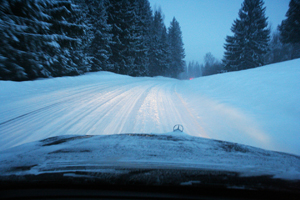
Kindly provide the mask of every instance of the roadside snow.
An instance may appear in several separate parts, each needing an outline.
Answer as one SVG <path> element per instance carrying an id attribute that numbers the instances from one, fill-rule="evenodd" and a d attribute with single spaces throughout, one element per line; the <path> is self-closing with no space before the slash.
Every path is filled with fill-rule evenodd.
<path id="1" fill-rule="evenodd" d="M 189 135 L 229 141 L 277 151 L 282 151 L 300 155 L 300 77 L 300 59 L 290 61 L 248 70 L 198 78 L 191 81 L 184 81 L 161 77 L 149 78 L 142 77 L 136 78 L 105 72 L 97 72 L 75 77 L 64 77 L 22 82 L 0 81 L 0 150 L 4 150 L 18 145 L 54 136 L 69 135 L 103 135 L 125 133 L 163 133 L 170 132 L 175 124 L 183 124 L 185 132 Z M 4 158 L 1 153 L 0 158 Z"/>
<path id="2" fill-rule="evenodd" d="M 281 151 L 288 152 L 300 155 L 300 59 L 279 63 L 253 69 L 216 75 L 192 80 L 179 85 L 177 90 L 186 106 L 190 109 L 205 133 L 211 138 L 241 143 L 277 151 Z"/>

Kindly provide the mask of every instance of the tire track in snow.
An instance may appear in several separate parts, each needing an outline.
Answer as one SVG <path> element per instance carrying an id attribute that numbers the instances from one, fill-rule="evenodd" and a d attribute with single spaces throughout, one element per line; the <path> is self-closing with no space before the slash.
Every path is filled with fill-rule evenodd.
<path id="1" fill-rule="evenodd" d="M 94 95 L 97 91 L 101 91 L 106 89 L 113 90 L 114 88 L 119 89 L 124 87 L 124 80 L 114 80 L 102 83 L 102 82 L 68 88 L 59 89 L 55 91 L 51 91 L 47 93 L 42 93 L 40 96 L 39 94 L 32 96 L 25 95 L 25 98 L 17 98 L 17 102 L 13 99 L 8 102 L 2 102 L 2 105 L 0 105 L 1 114 L 0 117 L 0 123 L 7 123 L 15 118 L 17 119 L 24 115 L 35 113 L 36 110 L 58 103 L 64 103 L 65 100 L 71 102 L 72 100 L 76 101 L 77 97 L 83 98 L 82 96 L 90 95 Z M 131 84 L 135 84 L 144 81 L 142 80 L 135 80 L 135 83 L 128 83 Z M 4 116 L 5 120 L 1 120 Z M 125 81 L 125 86 L 128 85 Z"/>
<path id="2" fill-rule="evenodd" d="M 117 114 L 104 130 L 104 133 L 112 134 L 114 133 L 118 133 L 133 132 L 133 127 L 134 127 L 136 123 L 140 123 L 136 120 L 136 113 L 139 108 L 141 104 L 148 95 L 151 90 L 157 83 L 156 83 L 151 82 L 144 86 L 138 86 L 138 88 L 134 90 L 131 90 L 127 96 L 118 103 L 119 108 L 115 109 L 116 110 L 111 109 L 108 115 L 113 113 L 117 113 Z"/>
<path id="3" fill-rule="evenodd" d="M 201 134 L 201 127 L 195 119 L 193 115 L 191 115 L 189 111 L 186 106 L 185 106 L 183 101 L 180 100 L 178 95 L 176 95 L 176 85 L 181 83 L 180 82 L 179 80 L 177 83 L 178 84 L 173 84 L 168 87 L 164 87 L 163 89 L 169 88 L 167 89 L 169 90 L 163 91 L 167 94 L 163 96 L 164 98 L 162 101 L 164 105 L 166 108 L 166 113 L 165 113 L 163 118 L 167 118 L 167 116 L 172 116 L 172 118 L 169 118 L 170 123 L 169 121 L 171 127 L 176 124 L 182 124 L 184 127 L 184 131 L 190 135 L 205 136 L 204 134 Z"/>
<path id="4" fill-rule="evenodd" d="M 209 137 L 202 126 L 200 125 L 199 121 L 200 120 L 195 117 L 197 116 L 195 112 L 193 115 L 193 111 L 192 111 L 189 109 L 187 104 L 180 95 L 180 94 L 177 93 L 176 86 L 174 89 L 174 94 L 176 94 L 177 99 L 178 99 L 184 108 L 183 110 L 186 112 L 186 117 L 187 115 L 190 120 L 190 125 L 187 124 L 186 127 L 188 127 L 188 130 L 193 128 L 195 130 L 188 131 L 191 135 L 204 137 L 209 138 Z"/>
<path id="5" fill-rule="evenodd" d="M 84 135 L 95 134 L 141 133 L 148 133 L 152 132 L 161 133 L 172 131 L 173 126 L 178 123 L 184 125 L 185 129 L 188 134 L 206 136 L 198 132 L 201 127 L 197 120 L 191 113 L 180 96 L 176 92 L 176 85 L 181 83 L 179 80 L 172 79 L 142 78 L 136 78 L 134 79 L 128 79 L 112 82 L 102 82 L 78 87 L 74 87 L 47 93 L 37 97 L 31 104 L 23 104 L 28 107 L 24 111 L 32 110 L 26 113 L 22 113 L 18 116 L 7 120 L 0 124 L 0 131 L 1 135 L 0 146 L 0 150 L 20 144 L 59 135 L 72 134 Z"/>
<path id="6" fill-rule="evenodd" d="M 144 102 L 140 108 L 140 111 L 137 115 L 137 121 L 141 122 L 135 126 L 135 132 L 150 132 L 161 133 L 170 132 L 175 124 L 182 124 L 185 128 L 185 132 L 191 135 L 197 136 L 208 137 L 202 127 L 200 122 L 192 113 L 186 105 L 186 104 L 180 96 L 176 91 L 176 86 L 181 83 L 179 80 L 171 80 L 167 81 L 163 81 L 159 85 L 152 88 Z"/>
<path id="7" fill-rule="evenodd" d="M 22 143 L 36 140 L 41 139 L 47 137 L 65 134 L 64 132 L 60 131 L 60 126 L 56 123 L 52 122 L 57 118 L 61 119 L 61 115 L 63 116 L 67 114 L 73 116 L 68 119 L 69 123 L 74 121 L 74 118 L 78 118 L 78 115 L 82 116 L 88 112 L 85 109 L 88 104 L 84 104 L 80 106 L 80 107 L 75 114 L 73 109 L 75 109 L 76 105 L 82 104 L 81 102 L 86 101 L 90 103 L 96 100 L 93 99 L 98 96 L 98 99 L 102 98 L 106 101 L 104 103 L 111 101 L 117 96 L 122 95 L 128 86 L 133 85 L 137 85 L 142 81 L 136 81 L 138 82 L 123 84 L 123 86 L 109 86 L 97 88 L 97 85 L 86 88 L 84 93 L 82 90 L 77 91 L 74 88 L 75 93 L 62 98 L 59 102 L 57 102 L 22 115 L 13 119 L 7 121 L 0 126 L 1 140 L 2 145 L 0 145 L 0 149 L 4 149 L 11 146 Z M 105 92 L 106 90 L 109 91 L 104 98 L 100 96 L 101 92 Z M 54 129 L 50 126 L 56 126 L 56 129 L 52 130 Z M 66 126 L 63 122 L 62 127 Z M 93 107 L 88 110 L 92 111 Z M 71 134 L 77 134 L 75 133 L 68 133 Z M 60 96 L 56 97 L 59 99 Z"/>
<path id="8" fill-rule="evenodd" d="M 2 136 L 1 142 L 2 144 L 1 149 L 18 144 L 30 141 L 41 139 L 52 136 L 67 134 L 101 134 L 101 130 L 96 132 L 90 131 L 94 124 L 102 118 L 105 118 L 116 106 L 124 104 L 124 98 L 132 96 L 133 98 L 129 99 L 124 107 L 125 108 L 132 104 L 132 110 L 135 104 L 131 103 L 139 100 L 134 101 L 135 98 L 141 96 L 143 90 L 147 90 L 155 82 L 147 83 L 150 81 L 134 81 L 136 82 L 123 84 L 123 86 L 113 86 L 98 89 L 94 87 L 89 88 L 86 92 L 81 93 L 79 92 L 71 96 L 65 97 L 68 98 L 60 101 L 60 102 L 51 105 L 51 109 L 47 106 L 43 108 L 36 110 L 29 114 L 18 117 L 0 126 L 0 132 Z M 87 120 L 93 113 L 102 114 L 101 111 L 105 114 L 99 119 L 98 115 L 94 120 Z M 110 134 L 115 133 L 115 131 L 108 130 L 105 134 Z M 120 125 L 112 123 L 112 126 L 116 127 Z M 132 111 L 128 110 L 124 113 L 129 113 Z M 85 125 L 82 121 L 86 121 Z M 126 118 L 125 116 L 123 123 Z"/>
<path id="9" fill-rule="evenodd" d="M 115 86 L 113 87 L 109 86 L 98 88 L 97 85 L 93 85 L 92 87 L 79 90 L 75 89 L 74 88 L 75 93 L 74 94 L 63 97 L 58 96 L 59 101 L 42 107 L 29 112 L 18 116 L 0 123 L 0 126 L 8 123 L 13 122 L 16 120 L 20 120 L 25 117 L 30 118 L 34 118 L 36 117 L 30 115 L 34 115 L 39 114 L 42 112 L 47 111 L 53 107 L 57 106 L 61 104 L 71 103 L 75 104 L 75 103 L 84 101 L 89 100 L 97 96 L 96 92 L 99 90 L 101 91 L 106 89 L 110 90 L 114 90 L 114 87 L 119 90 L 120 90 L 120 86 Z M 51 98 L 50 96 L 50 100 L 48 99 L 50 95 L 46 95 L 48 96 L 44 98 L 39 101 L 46 104 L 49 102 L 44 102 L 44 99 L 46 99 L 51 102 L 52 102 Z M 32 107 L 37 106 L 34 104 L 26 104 Z M 82 95 L 83 96 L 85 97 L 83 99 Z"/>
<path id="10" fill-rule="evenodd" d="M 121 122 L 127 121 L 127 118 L 123 116 L 127 113 L 128 115 L 130 112 L 127 108 L 131 106 L 136 106 L 136 102 L 141 94 L 145 93 L 143 86 L 137 85 L 127 90 L 122 90 L 118 91 L 118 94 L 114 93 L 115 94 L 102 98 L 106 101 L 100 103 L 96 106 L 89 107 L 89 110 L 80 115 L 77 122 L 73 124 L 73 128 L 69 132 L 73 133 L 77 130 L 76 134 L 109 134 L 120 133 L 120 130 L 122 130 L 122 127 L 120 127 L 120 123 Z M 76 125 L 80 120 L 85 121 L 85 123 L 81 122 L 81 124 L 86 124 L 85 126 L 79 127 L 75 130 Z M 112 122 L 113 121 L 112 127 L 108 127 Z M 119 127 L 119 131 L 116 131 L 116 127 Z M 134 97 L 129 99 L 128 97 Z M 123 111 L 125 107 L 126 111 Z M 120 120 L 117 118 L 121 118 Z"/>

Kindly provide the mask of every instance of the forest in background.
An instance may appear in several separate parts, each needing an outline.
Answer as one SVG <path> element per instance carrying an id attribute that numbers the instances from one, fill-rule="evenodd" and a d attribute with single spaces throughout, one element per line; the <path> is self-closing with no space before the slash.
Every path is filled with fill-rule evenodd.
<path id="1" fill-rule="evenodd" d="M 178 21 L 174 17 L 167 29 L 164 23 L 164 16 L 160 9 L 152 11 L 148 0 L 122 0 L 118 1 L 108 0 L 1 0 L 0 4 L 0 80 L 12 80 L 16 81 L 31 80 L 39 78 L 80 75 L 86 72 L 106 71 L 133 76 L 162 76 L 185 79 L 252 68 L 293 59 L 300 57 L 300 0 L 290 0 L 286 18 L 273 33 L 265 15 L 265 8 L 263 0 L 244 0 L 238 13 L 238 17 L 233 23 L 231 29 L 233 36 L 227 36 L 224 46 L 225 51 L 223 60 L 218 60 L 209 51 L 204 57 L 204 63 L 200 64 L 194 61 L 185 64 L 185 55 L 181 29 Z"/>
<path id="2" fill-rule="evenodd" d="M 167 29 L 163 21 L 163 15 L 160 9 L 152 11 L 148 0 L 125 0 L 119 1 L 105 0 L 4 0 L 0 2 L 0 79 L 18 81 L 35 79 L 41 77 L 53 77 L 77 75 L 87 72 L 106 71 L 133 76 L 164 76 L 176 78 L 178 74 L 184 71 L 185 61 L 185 56 L 182 39 L 182 35 L 179 23 L 174 17 Z"/>
<path id="3" fill-rule="evenodd" d="M 193 61 L 194 62 L 189 62 L 185 69 L 185 72 L 181 74 L 181 78 L 185 79 L 216 74 L 253 68 L 269 64 L 300 58 L 300 0 L 291 0 L 289 4 L 289 8 L 286 13 L 286 17 L 273 33 L 271 33 L 272 27 L 268 24 L 263 0 L 244 0 L 244 1 L 238 13 L 238 17 L 234 22 L 231 28 L 233 35 L 226 37 L 226 41 L 224 45 L 225 50 L 224 57 L 221 61 L 215 58 L 210 52 L 205 55 L 203 64 Z"/>

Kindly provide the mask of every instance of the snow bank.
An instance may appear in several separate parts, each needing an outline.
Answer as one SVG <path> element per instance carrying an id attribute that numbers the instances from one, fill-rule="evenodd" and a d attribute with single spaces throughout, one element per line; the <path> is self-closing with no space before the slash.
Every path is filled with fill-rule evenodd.
<path id="1" fill-rule="evenodd" d="M 181 95 L 183 100 L 191 111 L 197 118 L 204 132 L 211 138 L 241 143 L 274 150 L 294 153 L 300 155 L 300 147 L 299 143 L 300 139 L 300 59 L 284 62 L 247 70 L 216 75 L 198 78 L 191 81 L 183 82 L 177 88 L 177 92 Z"/>

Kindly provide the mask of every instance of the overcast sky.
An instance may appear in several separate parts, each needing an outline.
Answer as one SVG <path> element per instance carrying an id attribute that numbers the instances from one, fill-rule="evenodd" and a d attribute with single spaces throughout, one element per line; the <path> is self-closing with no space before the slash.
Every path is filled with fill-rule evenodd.
<path id="1" fill-rule="evenodd" d="M 233 35 L 230 29 L 234 20 L 238 17 L 238 12 L 241 7 L 243 0 L 149 0 L 153 10 L 156 8 L 161 7 L 162 11 L 165 16 L 165 23 L 168 28 L 170 23 L 174 15 L 181 27 L 186 56 L 185 60 L 188 62 L 193 60 L 201 62 L 202 64 L 204 55 L 208 52 L 211 52 L 217 59 L 222 59 L 224 52 L 223 46 L 225 42 L 226 35 Z M 285 17 L 286 12 L 288 8 L 289 0 L 265 0 L 266 11 L 266 15 L 269 19 L 268 22 L 272 24 L 273 30 L 278 26 Z"/>

